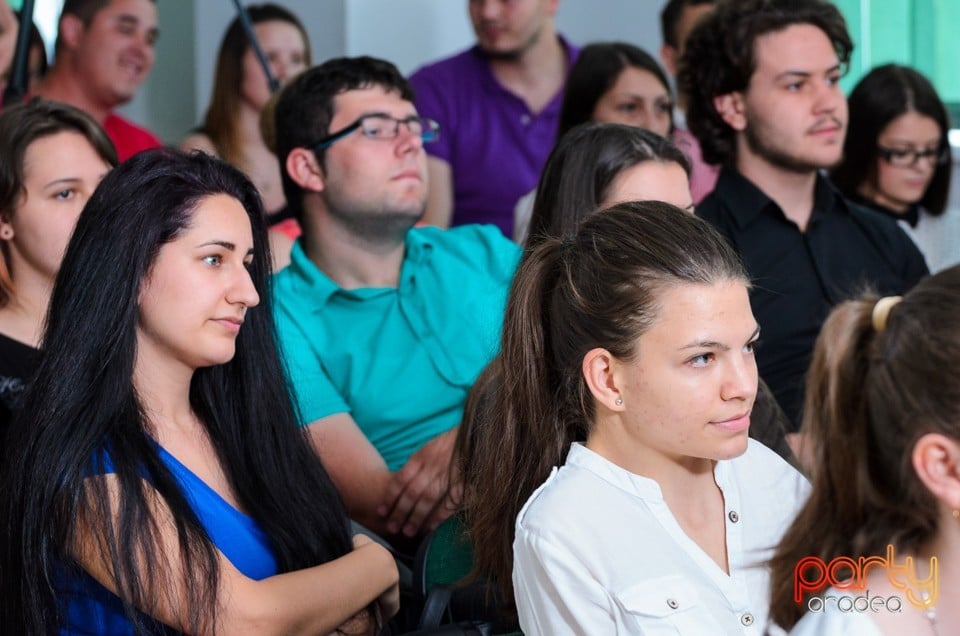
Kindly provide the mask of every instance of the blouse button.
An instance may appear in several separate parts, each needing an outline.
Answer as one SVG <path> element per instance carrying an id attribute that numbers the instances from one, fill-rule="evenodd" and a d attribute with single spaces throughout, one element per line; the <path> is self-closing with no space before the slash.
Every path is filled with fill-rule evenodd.
<path id="1" fill-rule="evenodd" d="M 671 598 L 667 600 L 667 605 L 672 609 L 677 609 L 679 605 L 677 601 L 675 599 Z"/>
<path id="2" fill-rule="evenodd" d="M 743 614 L 740 618 L 741 623 L 745 626 L 749 626 L 753 624 L 754 619 L 751 613 L 747 613 Z"/>
<path id="3" fill-rule="evenodd" d="M 739 516 L 737 512 L 732 510 L 728 513 L 728 516 L 729 520 L 733 523 L 737 523 L 739 520 Z"/>

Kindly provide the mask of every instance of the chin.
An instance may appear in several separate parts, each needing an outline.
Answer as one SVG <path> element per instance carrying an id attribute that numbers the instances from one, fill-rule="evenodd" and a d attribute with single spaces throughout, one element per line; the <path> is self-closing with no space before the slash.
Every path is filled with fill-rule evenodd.
<path id="1" fill-rule="evenodd" d="M 726 442 L 719 448 L 715 459 L 720 460 L 726 460 L 735 458 L 744 454 L 747 450 L 749 437 L 747 431 L 744 431 L 743 434 Z"/>

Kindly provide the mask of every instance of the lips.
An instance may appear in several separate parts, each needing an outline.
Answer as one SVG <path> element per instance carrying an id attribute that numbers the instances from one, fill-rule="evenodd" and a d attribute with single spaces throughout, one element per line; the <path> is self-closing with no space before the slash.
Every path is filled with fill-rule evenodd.
<path id="1" fill-rule="evenodd" d="M 222 318 L 217 318 L 213 320 L 215 322 L 227 330 L 234 334 L 238 333 L 244 321 L 242 318 L 230 317 L 226 317 Z"/>
<path id="2" fill-rule="evenodd" d="M 398 174 L 393 177 L 394 180 L 415 179 L 419 181 L 424 180 L 420 172 L 415 170 L 408 170 Z"/>
<path id="3" fill-rule="evenodd" d="M 828 119 L 819 121 L 812 127 L 808 130 L 808 134 L 815 136 L 830 136 L 841 132 L 843 127 L 840 121 L 835 118 L 830 118 Z"/>
<path id="4" fill-rule="evenodd" d="M 724 420 L 710 422 L 715 426 L 723 430 L 733 433 L 741 432 L 747 430 L 750 424 L 750 413 L 749 411 Z"/>

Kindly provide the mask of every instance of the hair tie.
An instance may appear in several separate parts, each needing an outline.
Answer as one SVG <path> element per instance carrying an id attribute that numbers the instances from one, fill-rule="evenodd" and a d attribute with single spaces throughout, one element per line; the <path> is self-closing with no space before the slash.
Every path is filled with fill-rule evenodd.
<path id="1" fill-rule="evenodd" d="M 878 300 L 875 304 L 872 313 L 872 324 L 876 332 L 880 333 L 885 330 L 889 314 L 892 308 L 902 300 L 902 296 L 886 296 Z"/>

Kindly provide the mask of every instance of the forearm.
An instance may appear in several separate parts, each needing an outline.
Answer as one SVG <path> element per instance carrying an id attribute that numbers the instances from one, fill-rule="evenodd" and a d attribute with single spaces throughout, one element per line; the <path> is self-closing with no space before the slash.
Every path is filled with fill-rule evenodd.
<path id="1" fill-rule="evenodd" d="M 237 580 L 233 590 L 227 590 L 227 604 L 232 610 L 224 614 L 225 624 L 218 626 L 220 633 L 242 634 L 327 634 L 371 604 L 385 591 L 396 584 L 398 576 L 394 560 L 386 550 L 374 543 L 361 547 L 332 562 L 311 568 L 278 575 L 259 581 L 244 579 Z"/>

